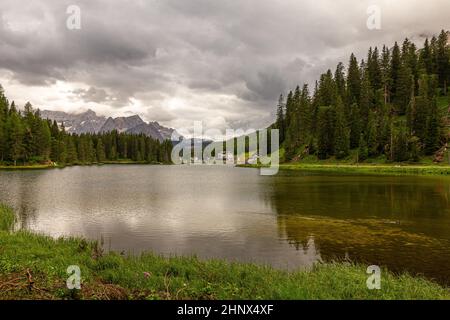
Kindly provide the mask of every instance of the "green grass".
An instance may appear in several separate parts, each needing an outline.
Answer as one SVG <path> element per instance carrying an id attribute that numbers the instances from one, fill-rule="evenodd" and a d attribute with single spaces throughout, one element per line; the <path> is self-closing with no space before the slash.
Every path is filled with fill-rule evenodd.
<path id="1" fill-rule="evenodd" d="M 331 157 L 323 160 L 319 160 L 316 155 L 305 155 L 299 160 L 291 162 L 286 162 L 284 158 L 285 151 L 283 147 L 280 150 L 280 170 L 289 170 L 309 172 L 345 174 L 359 174 L 382 175 L 450 175 L 450 165 L 447 161 L 449 158 L 447 154 L 445 156 L 445 161 L 441 163 L 435 163 L 432 156 L 426 157 L 422 157 L 419 162 L 405 162 L 397 163 L 388 161 L 385 155 L 381 155 L 375 158 L 370 158 L 358 163 L 357 160 L 357 150 L 351 150 L 349 156 L 343 159 L 338 159 Z M 248 164 L 244 165 L 238 165 L 238 167 L 257 168 L 263 167 L 261 165 Z M 296 150 L 296 154 L 302 154 L 304 146 Z"/>
<path id="2" fill-rule="evenodd" d="M 141 164 L 145 165 L 152 164 L 162 164 L 158 162 L 139 161 L 135 161 L 128 159 L 120 159 L 118 160 L 106 160 L 101 163 L 104 164 Z"/>
<path id="3" fill-rule="evenodd" d="M 353 174 L 376 175 L 442 175 L 446 176 L 450 175 L 450 166 L 440 165 L 426 165 L 390 164 L 363 164 L 333 163 L 330 162 L 326 163 L 290 163 L 280 164 L 280 170 L 291 171 L 299 171 L 317 173 Z M 237 167 L 250 168 L 260 168 L 260 165 L 240 165 Z"/>
<path id="4" fill-rule="evenodd" d="M 7 231 L 5 232 L 11 231 L 14 226 L 15 220 L 15 215 L 12 209 L 9 207 L 5 205 L 0 203 L 0 231 Z"/>
<path id="5" fill-rule="evenodd" d="M 34 164 L 30 165 L 16 165 L 18 166 L 10 165 L 0 165 L 0 170 L 25 170 L 42 169 L 46 169 L 57 168 L 58 166 L 42 164 Z"/>
<path id="6" fill-rule="evenodd" d="M 135 161 L 128 159 L 119 159 L 117 160 L 107 160 L 100 163 L 95 162 L 93 163 L 84 163 L 62 164 L 52 164 L 54 165 L 46 164 L 21 164 L 15 166 L 11 164 L 7 165 L 3 164 L 4 165 L 0 164 L 0 170 L 35 170 L 44 169 L 63 168 L 69 166 L 89 166 L 93 165 L 116 164 L 136 164 L 149 165 L 160 164 L 162 163 L 155 162 L 139 161 Z"/>
<path id="7" fill-rule="evenodd" d="M 297 163 L 292 164 L 280 164 L 280 170 L 293 170 L 309 172 L 341 173 L 358 174 L 385 175 L 450 175 L 450 166 L 438 165 L 432 165 L 400 164 L 341 164 L 337 163 L 333 164 L 331 163 L 319 164 Z"/>
<path id="8" fill-rule="evenodd" d="M 388 175 L 450 175 L 450 165 L 446 163 L 435 164 L 431 158 L 424 157 L 417 163 L 407 163 L 409 162 L 396 163 L 388 162 L 385 156 L 381 156 L 377 158 L 371 158 L 359 163 L 355 163 L 356 155 L 356 151 L 352 150 L 351 154 L 347 158 L 338 160 L 334 157 L 319 161 L 315 155 L 306 156 L 299 161 L 295 162 L 285 162 L 280 164 L 280 170 L 289 170 L 309 172 L 313 172 L 353 174 Z M 260 168 L 262 165 L 240 165 L 237 167 Z"/>
<path id="9" fill-rule="evenodd" d="M 449 97 L 447 96 L 437 96 L 436 101 L 437 99 L 437 105 L 439 109 L 446 113 L 448 109 L 449 105 Z"/>
<path id="10" fill-rule="evenodd" d="M 401 275 L 394 275 L 386 270 L 382 271 L 381 290 L 368 290 L 366 286 L 366 266 L 342 263 L 320 264 L 307 271 L 303 270 L 292 272 L 277 270 L 267 266 L 253 264 L 233 263 L 220 260 L 202 260 L 195 257 L 164 257 L 148 253 L 139 256 L 123 255 L 116 253 L 103 253 L 97 243 L 75 238 L 55 240 L 49 237 L 22 231 L 14 233 L 0 230 L 0 299 L 195 299 L 450 299 L 450 291 L 432 282 L 405 274 Z M 70 290 L 66 288 L 67 267 L 71 265 L 77 265 L 81 268 L 82 290 Z M 11 222 L 11 210 L 2 205 L 0 215 L 6 216 L 5 221 Z"/>

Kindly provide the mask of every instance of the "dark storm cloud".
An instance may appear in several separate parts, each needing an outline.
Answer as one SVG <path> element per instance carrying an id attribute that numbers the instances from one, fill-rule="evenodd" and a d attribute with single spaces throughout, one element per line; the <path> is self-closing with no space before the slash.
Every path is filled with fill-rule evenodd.
<path id="1" fill-rule="evenodd" d="M 347 63 L 350 52 L 354 52 L 362 59 L 368 46 L 388 44 L 407 36 L 421 42 L 424 35 L 429 35 L 450 27 L 446 15 L 450 8 L 450 1 L 436 0 L 431 3 L 415 0 L 381 1 L 284 0 L 238 0 L 222 1 L 200 0 L 139 0 L 133 1 L 103 0 L 92 1 L 42 0 L 32 1 L 2 0 L 0 18 L 0 69 L 7 70 L 13 80 L 22 84 L 25 95 L 29 86 L 50 86 L 58 81 L 72 83 L 71 95 L 79 98 L 80 103 L 93 102 L 118 109 L 136 99 L 140 101 L 141 114 L 177 125 L 181 119 L 211 119 L 211 123 L 221 123 L 232 126 L 244 123 L 255 126 L 270 122 L 278 95 L 306 82 L 311 84 L 328 68 L 334 68 L 338 61 Z M 372 4 L 378 4 L 382 10 L 382 29 L 374 31 L 366 29 L 367 7 Z M 78 5 L 81 10 L 81 30 L 67 30 L 66 25 L 68 5 Z M 177 97 L 181 102 L 170 100 Z"/>

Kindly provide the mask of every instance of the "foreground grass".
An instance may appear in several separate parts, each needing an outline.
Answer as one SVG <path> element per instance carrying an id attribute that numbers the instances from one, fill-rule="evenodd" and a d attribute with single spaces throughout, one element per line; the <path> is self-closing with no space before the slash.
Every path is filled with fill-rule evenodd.
<path id="1" fill-rule="evenodd" d="M 268 267 L 251 264 L 230 263 L 219 260 L 202 261 L 194 257 L 175 257 L 167 258 L 151 254 L 144 254 L 140 256 L 126 256 L 115 253 L 103 253 L 96 243 L 78 239 L 54 239 L 45 236 L 24 232 L 13 233 L 6 231 L 11 225 L 11 210 L 3 206 L 0 209 L 0 217 L 5 216 L 0 233 L 0 299 L 182 299 L 450 299 L 450 293 L 447 289 L 426 280 L 405 275 L 396 276 L 384 270 L 382 274 L 381 290 L 368 290 L 366 286 L 367 275 L 365 266 L 338 263 L 318 265 L 309 271 L 286 272 Z M 70 264 L 80 266 L 82 278 L 82 290 L 70 290 L 66 288 L 67 268 Z"/>

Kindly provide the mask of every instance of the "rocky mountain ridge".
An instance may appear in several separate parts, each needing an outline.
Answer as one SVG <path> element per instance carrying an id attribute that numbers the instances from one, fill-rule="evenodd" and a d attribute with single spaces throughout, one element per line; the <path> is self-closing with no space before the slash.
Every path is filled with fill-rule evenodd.
<path id="1" fill-rule="evenodd" d="M 100 133 L 109 132 L 116 130 L 121 133 L 123 132 L 133 134 L 144 134 L 155 139 L 162 141 L 167 139 L 171 139 L 174 129 L 165 127 L 154 121 L 148 123 L 144 121 L 137 115 L 126 117 L 119 117 L 115 118 L 111 117 L 106 118 L 106 117 L 97 115 L 94 111 L 90 109 L 84 112 L 76 114 L 59 111 L 54 111 L 44 110 L 40 112 L 42 117 L 45 118 L 56 121 L 60 126 L 64 125 L 66 131 L 70 133 L 80 134 L 87 133 Z"/>

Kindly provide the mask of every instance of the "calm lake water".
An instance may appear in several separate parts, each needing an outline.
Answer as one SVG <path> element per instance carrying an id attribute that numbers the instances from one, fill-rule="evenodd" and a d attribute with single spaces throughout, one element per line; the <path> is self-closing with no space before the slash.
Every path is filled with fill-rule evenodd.
<path id="1" fill-rule="evenodd" d="M 450 179 L 443 177 L 403 177 L 308 174 L 296 172 L 281 172 L 275 177 L 261 177 L 258 170 L 241 168 L 197 166 L 162 166 L 108 165 L 110 166 L 75 167 L 51 170 L 15 171 L 0 171 L 0 200 L 14 207 L 19 215 L 18 227 L 54 236 L 81 236 L 98 240 L 103 239 L 105 249 L 137 253 L 147 250 L 166 255 L 197 255 L 203 258 L 225 258 L 230 260 L 258 262 L 289 269 L 311 266 L 314 262 L 348 258 L 354 261 L 387 266 L 393 271 L 408 271 L 414 274 L 420 274 L 450 285 Z"/>

